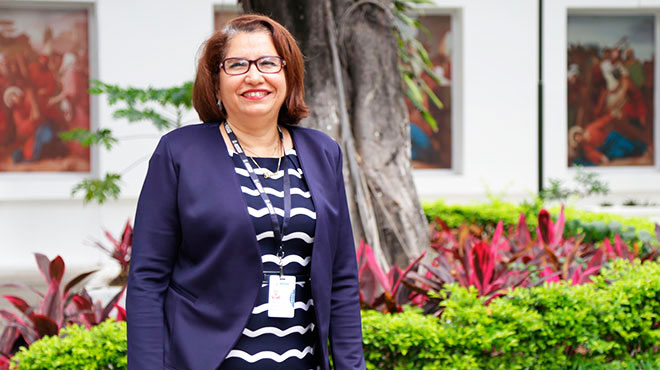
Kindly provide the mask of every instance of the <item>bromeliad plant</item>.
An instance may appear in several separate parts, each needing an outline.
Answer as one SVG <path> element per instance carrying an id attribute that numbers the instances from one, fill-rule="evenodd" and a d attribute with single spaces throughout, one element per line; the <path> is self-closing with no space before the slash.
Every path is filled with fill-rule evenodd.
<path id="1" fill-rule="evenodd" d="M 524 283 L 530 272 L 510 268 L 514 262 L 522 258 L 522 253 L 515 253 L 509 241 L 503 237 L 503 227 L 501 221 L 498 225 L 491 241 L 483 240 L 476 237 L 470 232 L 470 226 L 464 225 L 457 230 L 451 230 L 439 220 L 442 229 L 433 233 L 432 247 L 438 254 L 432 261 L 431 265 L 423 264 L 427 271 L 424 275 L 413 271 L 408 275 L 409 279 L 404 282 L 410 289 L 427 297 L 423 305 L 424 312 L 440 314 L 438 304 L 441 299 L 438 294 L 445 284 L 456 283 L 466 287 L 475 286 L 480 296 L 488 297 L 489 301 L 502 294 L 505 289 L 518 286 Z M 479 231 L 477 227 L 472 231 Z"/>
<path id="2" fill-rule="evenodd" d="M 85 325 L 85 327 L 90 328 L 99 325 L 108 319 L 113 309 L 116 309 L 117 313 L 116 318 L 117 321 L 126 321 L 126 312 L 124 308 L 118 305 L 118 302 L 124 294 L 126 286 L 124 286 L 104 307 L 101 301 L 93 301 L 93 300 L 84 288 L 81 293 L 73 296 L 72 301 L 78 309 L 80 314 L 78 321 Z"/>
<path id="3" fill-rule="evenodd" d="M 38 296 L 39 300 L 38 304 L 33 306 L 29 304 L 22 298 L 6 294 L 4 298 L 14 306 L 23 316 L 18 315 L 6 310 L 0 310 L 0 314 L 6 323 L 6 327 L 1 336 L 0 349 L 0 356 L 6 360 L 17 350 L 17 346 L 21 344 L 29 345 L 40 338 L 57 334 L 61 328 L 69 322 L 75 321 L 78 312 L 70 308 L 70 302 L 73 296 L 72 288 L 96 271 L 91 271 L 78 275 L 62 287 L 62 280 L 65 270 L 65 264 L 60 256 L 51 261 L 43 254 L 35 253 L 36 262 L 41 273 L 48 286 L 47 293 L 42 293 L 35 289 L 26 287 Z M 24 288 L 22 284 L 3 284 L 3 287 Z"/>
<path id="4" fill-rule="evenodd" d="M 411 303 L 411 292 L 406 289 L 402 284 L 403 280 L 419 263 L 426 254 L 426 252 L 424 252 L 403 270 L 394 265 L 386 275 L 383 270 L 376 260 L 373 250 L 363 239 L 356 253 L 358 262 L 359 292 L 360 301 L 362 309 L 374 309 L 386 313 L 396 313 L 402 311 L 402 305 Z"/>
<path id="5" fill-rule="evenodd" d="M 126 285 L 128 278 L 132 245 L 133 229 L 129 220 L 126 224 L 119 240 L 115 239 L 113 235 L 109 231 L 105 230 L 105 235 L 112 245 L 110 248 L 99 242 L 94 243 L 97 247 L 101 249 L 108 255 L 117 261 L 121 267 L 120 274 L 108 284 L 112 286 L 122 286 Z"/>
<path id="6" fill-rule="evenodd" d="M 433 232 L 432 247 L 438 254 L 429 265 L 424 265 L 427 271 L 424 275 L 411 271 L 403 282 L 412 290 L 425 296 L 424 310 L 428 313 L 442 314 L 438 304 L 441 299 L 437 293 L 442 291 L 445 284 L 457 283 L 464 287 L 475 286 L 480 297 L 485 297 L 486 304 L 509 289 L 535 286 L 547 281 L 571 281 L 573 285 L 591 282 L 590 277 L 599 274 L 601 268 L 614 258 L 622 258 L 630 261 L 640 257 L 638 248 L 630 249 L 617 234 L 613 246 L 607 238 L 599 248 L 591 243 L 583 243 L 581 237 L 564 239 L 563 234 L 565 223 L 563 207 L 555 224 L 548 213 L 544 208 L 539 213 L 535 240 L 531 236 L 524 214 L 520 216 L 519 221 L 515 228 L 510 227 L 507 238 L 504 232 L 503 223 L 499 222 L 491 239 L 484 237 L 483 229 L 473 225 L 469 226 L 463 224 L 459 229 L 451 229 L 441 220 L 437 219 Z M 642 261 L 656 259 L 659 251 L 655 250 L 641 258 Z"/>
<path id="7" fill-rule="evenodd" d="M 0 308 L 0 317 L 5 323 L 5 327 L 0 336 L 0 369 L 6 369 L 9 365 L 9 358 L 22 346 L 28 346 L 42 337 L 57 335 L 62 328 L 71 323 L 83 324 L 88 327 L 96 325 L 106 319 L 113 308 L 117 307 L 119 311 L 119 319 L 125 316 L 125 312 L 115 305 L 122 295 L 123 290 L 113 298 L 107 306 L 101 309 L 100 303 L 92 304 L 89 295 L 83 290 L 79 295 L 73 292 L 74 288 L 95 271 L 89 271 L 76 276 L 66 284 L 62 284 L 65 271 L 65 263 L 59 255 L 51 261 L 43 254 L 35 253 L 35 257 L 39 270 L 48 286 L 45 294 L 31 287 L 21 284 L 3 284 L 2 287 L 27 289 L 37 295 L 38 303 L 31 306 L 26 299 L 11 295 L 2 296 L 19 311 L 21 315 Z"/>

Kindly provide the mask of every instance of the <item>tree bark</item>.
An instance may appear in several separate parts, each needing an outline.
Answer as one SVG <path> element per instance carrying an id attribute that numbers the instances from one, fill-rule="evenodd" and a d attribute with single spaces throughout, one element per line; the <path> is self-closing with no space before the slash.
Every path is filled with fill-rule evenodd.
<path id="1" fill-rule="evenodd" d="M 242 0 L 244 11 L 269 15 L 285 26 L 294 35 L 305 56 L 306 75 L 305 79 L 306 99 L 312 114 L 301 123 L 305 126 L 322 130 L 340 142 L 344 153 L 344 174 L 356 242 L 363 238 L 372 246 L 381 265 L 386 269 L 393 264 L 405 266 L 429 244 L 428 226 L 413 183 L 410 153 L 410 132 L 401 80 L 397 65 L 397 47 L 393 33 L 393 21 L 389 1 L 361 0 Z"/>

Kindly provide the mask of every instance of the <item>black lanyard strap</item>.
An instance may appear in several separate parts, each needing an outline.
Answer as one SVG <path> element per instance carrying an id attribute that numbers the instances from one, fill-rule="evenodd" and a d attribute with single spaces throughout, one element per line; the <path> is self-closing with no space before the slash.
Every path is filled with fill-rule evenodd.
<path id="1" fill-rule="evenodd" d="M 290 178 L 288 174 L 287 161 L 285 157 L 281 169 L 283 171 L 284 199 L 284 212 L 282 225 L 280 226 L 277 214 L 270 200 L 261 183 L 243 150 L 235 134 L 226 121 L 224 125 L 225 130 L 251 179 L 257 189 L 269 212 L 273 230 L 275 246 L 279 248 L 277 254 L 279 259 L 280 271 L 281 276 L 283 272 L 282 260 L 284 256 L 283 241 L 283 236 L 290 220 L 291 208 Z M 279 126 L 277 126 L 282 148 L 284 148 L 283 138 L 283 134 Z"/>

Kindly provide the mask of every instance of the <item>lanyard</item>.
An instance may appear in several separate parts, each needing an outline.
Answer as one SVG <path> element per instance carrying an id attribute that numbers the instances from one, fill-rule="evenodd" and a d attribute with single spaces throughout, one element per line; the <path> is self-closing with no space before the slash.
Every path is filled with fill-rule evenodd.
<path id="1" fill-rule="evenodd" d="M 283 172 L 284 192 L 284 210 L 283 221 L 281 227 L 275 210 L 259 179 L 256 175 L 236 136 L 225 121 L 224 126 L 225 130 L 233 145 L 236 151 L 243 163 L 252 181 L 257 189 L 269 212 L 273 230 L 275 246 L 279 246 L 277 257 L 279 258 L 280 276 L 283 276 L 283 269 L 282 260 L 284 256 L 283 242 L 282 238 L 290 220 L 291 206 L 290 181 L 287 168 L 287 160 L 284 158 L 281 168 Z M 279 137 L 283 148 L 283 133 L 278 125 Z"/>

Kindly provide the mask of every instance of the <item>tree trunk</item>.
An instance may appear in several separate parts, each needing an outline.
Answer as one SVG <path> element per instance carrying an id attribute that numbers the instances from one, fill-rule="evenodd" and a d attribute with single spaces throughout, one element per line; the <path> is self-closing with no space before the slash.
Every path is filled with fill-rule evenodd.
<path id="1" fill-rule="evenodd" d="M 244 11 L 269 15 L 285 26 L 296 38 L 305 56 L 306 74 L 305 78 L 306 100 L 312 112 L 301 124 L 326 132 L 340 142 L 344 153 L 344 173 L 356 242 L 363 238 L 372 246 L 381 265 L 386 268 L 394 263 L 404 267 L 429 244 L 428 226 L 413 183 L 410 153 L 410 132 L 401 80 L 397 66 L 397 47 L 393 33 L 393 18 L 390 12 L 391 1 L 317 0 L 242 0 Z"/>

